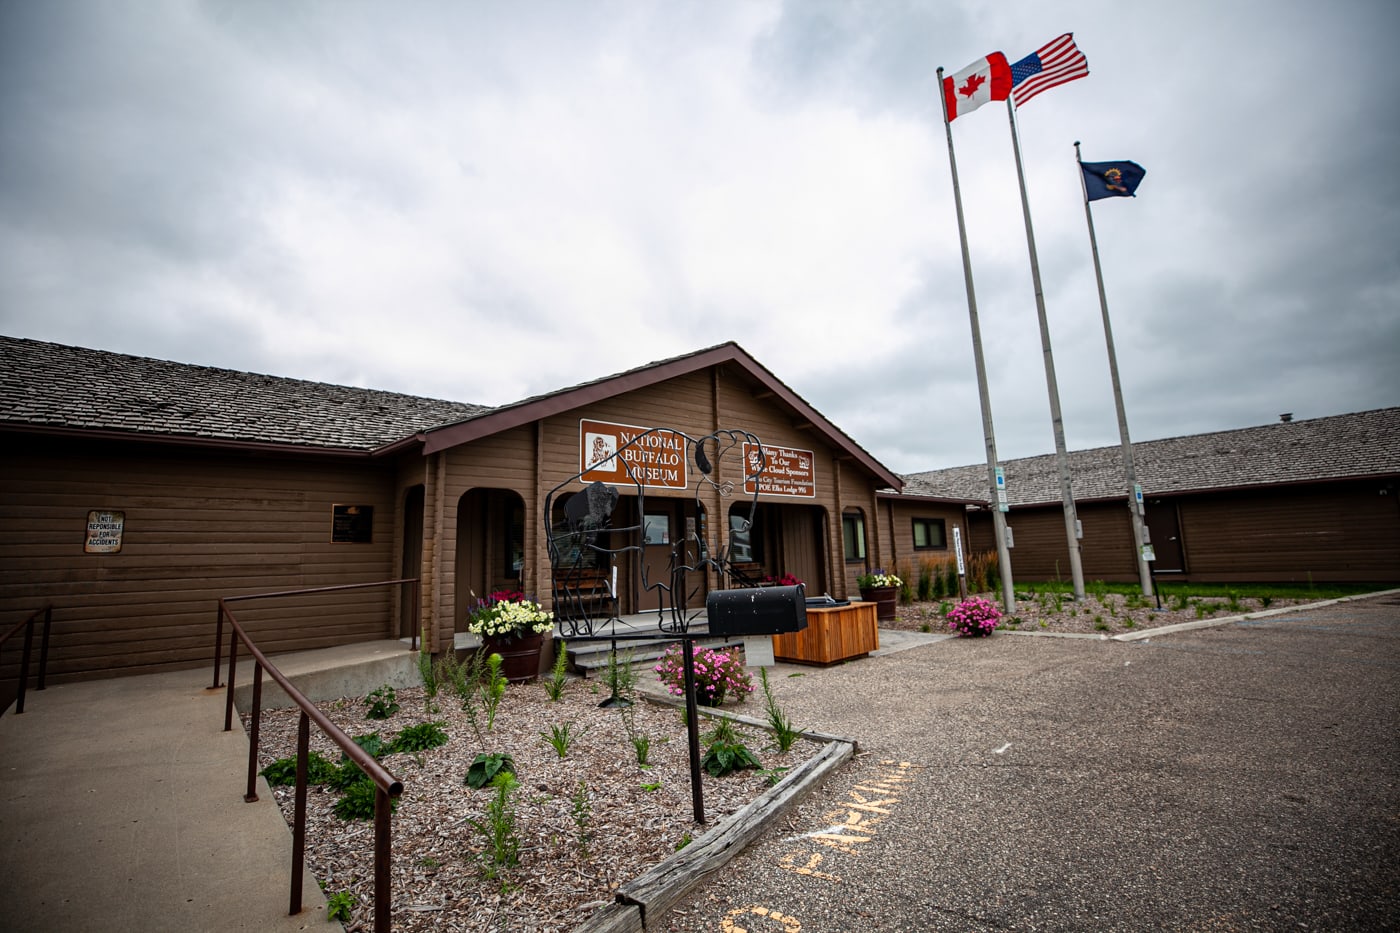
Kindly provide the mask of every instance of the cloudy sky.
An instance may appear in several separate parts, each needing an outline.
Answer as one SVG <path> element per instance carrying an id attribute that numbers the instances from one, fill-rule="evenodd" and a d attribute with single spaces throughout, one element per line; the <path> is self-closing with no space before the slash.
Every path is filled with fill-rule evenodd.
<path id="1" fill-rule="evenodd" d="M 1085 160 L 1134 159 L 1148 170 L 1137 198 L 1093 204 L 1132 436 L 1139 440 L 1400 405 L 1400 70 L 1388 67 L 1400 21 L 1394 0 L 1202 0 L 1110 5 L 1062 0 L 471 2 L 257 2 L 253 0 L 0 0 L 0 333 L 147 356 L 495 405 L 733 339 L 892 469 L 905 472 L 984 462 L 983 436 L 936 68 L 952 73 L 996 49 L 1013 61 L 1072 31 L 1092 73 L 1027 102 L 1018 119 L 1068 447 L 1117 444 L 1117 428 L 1073 142 L 1082 140 Z M 1005 460 L 1054 450 L 1046 381 L 1005 104 L 990 104 L 952 124 L 1000 457 Z"/>

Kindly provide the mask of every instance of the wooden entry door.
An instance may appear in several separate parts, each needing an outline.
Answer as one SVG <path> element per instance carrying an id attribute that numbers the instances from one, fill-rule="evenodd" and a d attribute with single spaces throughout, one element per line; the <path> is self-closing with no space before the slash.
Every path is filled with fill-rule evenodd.
<path id="1" fill-rule="evenodd" d="M 682 543 L 684 523 L 680 502 L 659 497 L 645 499 L 644 513 L 641 517 L 642 533 L 642 575 L 638 611 L 654 611 L 663 607 L 663 600 L 670 584 L 670 571 L 673 554 Z"/>
<path id="2" fill-rule="evenodd" d="M 1176 503 L 1170 500 L 1148 500 L 1146 507 L 1145 521 L 1149 529 L 1150 541 L 1156 558 L 1153 570 L 1157 573 L 1185 573 L 1185 552 L 1182 540 Z"/>

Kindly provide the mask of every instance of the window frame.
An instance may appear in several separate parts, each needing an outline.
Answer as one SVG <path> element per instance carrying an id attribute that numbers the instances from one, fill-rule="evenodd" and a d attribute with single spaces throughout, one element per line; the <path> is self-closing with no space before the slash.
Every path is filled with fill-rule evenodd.
<path id="1" fill-rule="evenodd" d="M 856 563 L 863 563 L 867 558 L 868 551 L 865 518 L 864 514 L 858 511 L 842 512 L 842 525 L 843 553 L 845 562 L 849 564 Z"/>
<path id="2" fill-rule="evenodd" d="M 911 518 L 911 539 L 914 550 L 922 551 L 929 550 L 948 550 L 947 522 L 944 518 L 922 517 L 916 516 Z M 925 544 L 919 544 L 919 533 L 922 528 L 925 534 Z M 934 536 L 930 533 L 936 529 L 938 543 L 930 543 Z"/>

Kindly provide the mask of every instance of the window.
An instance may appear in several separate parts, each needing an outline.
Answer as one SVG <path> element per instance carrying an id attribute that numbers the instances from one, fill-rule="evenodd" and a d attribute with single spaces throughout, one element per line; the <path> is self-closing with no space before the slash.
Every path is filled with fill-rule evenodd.
<path id="1" fill-rule="evenodd" d="M 941 519 L 919 518 L 915 517 L 913 521 L 913 543 L 915 549 L 947 549 L 945 521 Z"/>
<path id="2" fill-rule="evenodd" d="M 507 578 L 520 579 L 524 563 L 524 511 L 523 504 L 515 502 L 506 504 L 506 520 L 505 563 L 504 574 Z"/>
<path id="3" fill-rule="evenodd" d="M 742 514 L 731 513 L 729 517 L 730 527 L 730 561 L 736 563 L 748 563 L 757 560 L 754 545 L 751 526 L 748 518 Z"/>
<path id="4" fill-rule="evenodd" d="M 845 561 L 849 562 L 864 561 L 866 557 L 865 525 L 863 517 L 860 513 L 847 513 L 842 515 L 842 523 Z"/>

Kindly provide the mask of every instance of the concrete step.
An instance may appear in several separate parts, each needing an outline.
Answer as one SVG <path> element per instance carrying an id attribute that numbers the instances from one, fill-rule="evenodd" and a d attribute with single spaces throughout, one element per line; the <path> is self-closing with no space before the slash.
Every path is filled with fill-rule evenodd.
<path id="1" fill-rule="evenodd" d="M 597 676 L 606 671 L 612 643 L 605 640 L 571 643 L 568 647 L 569 669 L 583 677 Z M 654 640 L 620 640 L 615 644 L 620 659 L 629 654 L 632 666 L 645 665 L 649 667 L 664 654 L 670 645 L 678 643 L 676 639 L 658 639 Z M 695 644 L 717 650 L 743 647 L 742 639 L 716 637 L 695 640 Z"/>

